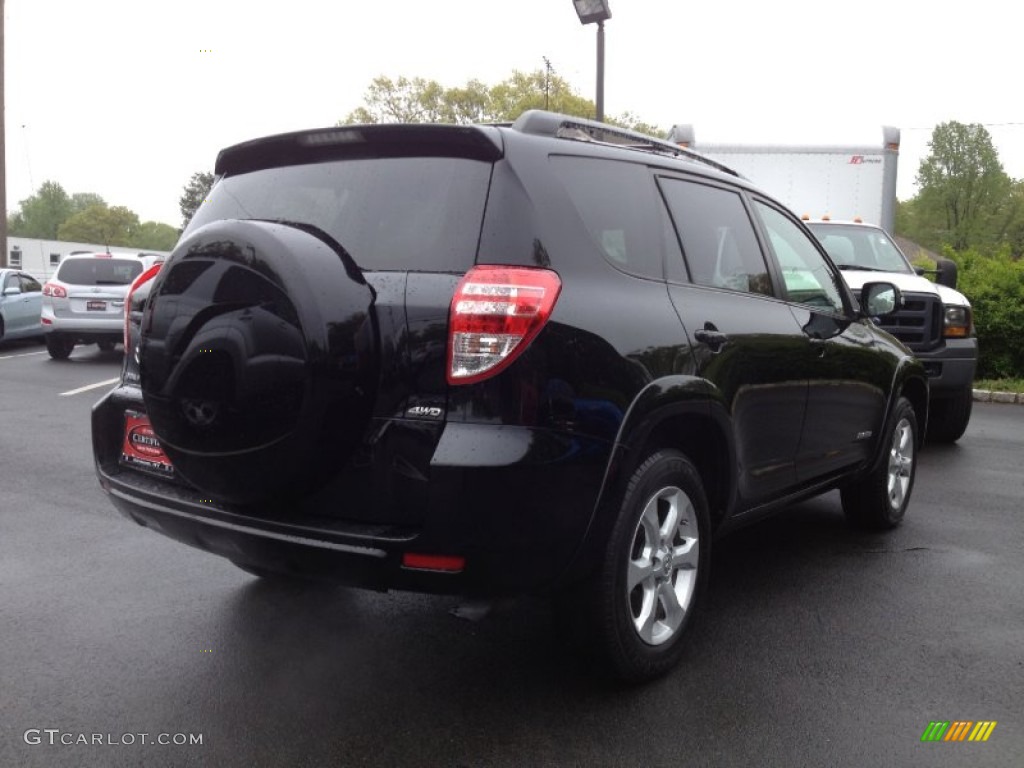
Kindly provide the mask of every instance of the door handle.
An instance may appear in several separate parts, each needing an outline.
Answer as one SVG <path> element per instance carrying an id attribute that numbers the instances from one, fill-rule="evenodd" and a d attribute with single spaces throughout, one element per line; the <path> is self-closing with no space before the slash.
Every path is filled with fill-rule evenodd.
<path id="1" fill-rule="evenodd" d="M 712 324 L 708 323 L 705 327 L 694 332 L 694 339 L 705 344 L 715 353 L 719 352 L 728 343 L 728 336 L 714 328 Z"/>

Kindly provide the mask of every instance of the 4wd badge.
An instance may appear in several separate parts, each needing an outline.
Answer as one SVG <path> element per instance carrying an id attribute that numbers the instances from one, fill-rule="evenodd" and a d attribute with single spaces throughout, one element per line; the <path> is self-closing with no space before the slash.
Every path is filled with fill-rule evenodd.
<path id="1" fill-rule="evenodd" d="M 444 411 L 441 407 L 433 406 L 414 406 L 407 409 L 405 413 L 406 417 L 417 418 L 440 419 L 443 415 Z"/>

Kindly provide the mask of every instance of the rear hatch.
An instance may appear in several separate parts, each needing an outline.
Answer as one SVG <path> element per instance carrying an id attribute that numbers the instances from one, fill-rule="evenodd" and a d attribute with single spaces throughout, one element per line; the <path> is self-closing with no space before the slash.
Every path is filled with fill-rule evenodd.
<path id="1" fill-rule="evenodd" d="M 132 318 L 138 329 L 126 367 L 125 383 L 140 382 L 144 415 L 174 468 L 174 477 L 221 504 L 268 516 L 326 516 L 342 520 L 415 525 L 420 521 L 433 453 L 441 434 L 447 405 L 446 354 L 449 307 L 458 281 L 474 264 L 493 163 L 502 153 L 491 129 L 427 126 L 382 126 L 303 132 L 246 143 L 220 153 L 217 182 L 150 288 L 144 312 Z"/>
<path id="2" fill-rule="evenodd" d="M 106 256 L 97 256 L 90 258 L 67 259 L 60 266 L 54 278 L 65 287 L 66 298 L 51 299 L 55 315 L 59 317 L 115 319 L 122 315 L 125 297 L 130 284 L 143 270 L 143 264 L 138 258 L 121 258 Z"/>

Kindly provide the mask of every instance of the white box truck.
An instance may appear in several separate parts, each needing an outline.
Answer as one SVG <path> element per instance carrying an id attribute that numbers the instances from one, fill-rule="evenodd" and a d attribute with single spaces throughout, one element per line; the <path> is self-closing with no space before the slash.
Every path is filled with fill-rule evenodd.
<path id="1" fill-rule="evenodd" d="M 905 344 L 923 362 L 929 374 L 931 397 L 927 435 L 934 442 L 954 442 L 962 436 L 969 422 L 973 400 L 973 384 L 978 352 L 970 302 L 956 290 L 956 271 L 953 262 L 940 263 L 936 284 L 923 277 L 923 270 L 915 269 L 891 237 L 895 224 L 897 167 L 900 138 L 899 129 L 883 126 L 880 144 L 802 146 L 703 143 L 697 140 L 694 125 L 674 125 L 669 139 L 730 167 L 784 203 L 806 223 L 842 271 L 845 281 L 856 294 L 865 283 L 877 279 L 879 271 L 899 287 L 904 297 L 903 307 L 882 326 Z"/>
<path id="2" fill-rule="evenodd" d="M 864 221 L 878 224 L 890 234 L 894 233 L 897 193 L 896 189 L 900 131 L 895 127 L 882 126 L 882 142 L 875 144 L 839 145 L 764 145 L 697 142 L 693 125 L 675 125 L 670 136 L 671 140 L 731 167 L 783 202 L 798 215 L 817 220 L 825 218 Z"/>

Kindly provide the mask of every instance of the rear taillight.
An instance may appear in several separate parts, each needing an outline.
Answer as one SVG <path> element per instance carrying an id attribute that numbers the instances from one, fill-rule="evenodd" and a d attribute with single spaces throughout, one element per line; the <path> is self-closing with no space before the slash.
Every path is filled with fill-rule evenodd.
<path id="1" fill-rule="evenodd" d="M 510 364 L 539 332 L 550 316 L 560 291 L 561 281 L 556 273 L 550 270 L 522 267 L 478 266 L 471 269 L 458 284 L 450 307 L 449 324 L 447 381 L 451 384 L 470 384 L 495 375 Z"/>
<path id="2" fill-rule="evenodd" d="M 130 329 L 132 306 L 132 298 L 137 289 L 154 278 L 162 266 L 162 262 L 158 262 L 147 269 L 134 279 L 127 293 L 125 302 L 124 323 L 124 347 L 126 356 L 132 354 L 130 347 Z"/>
<path id="3" fill-rule="evenodd" d="M 67 293 L 64 287 L 53 283 L 48 282 L 43 285 L 43 295 L 55 298 L 67 298 Z"/>

